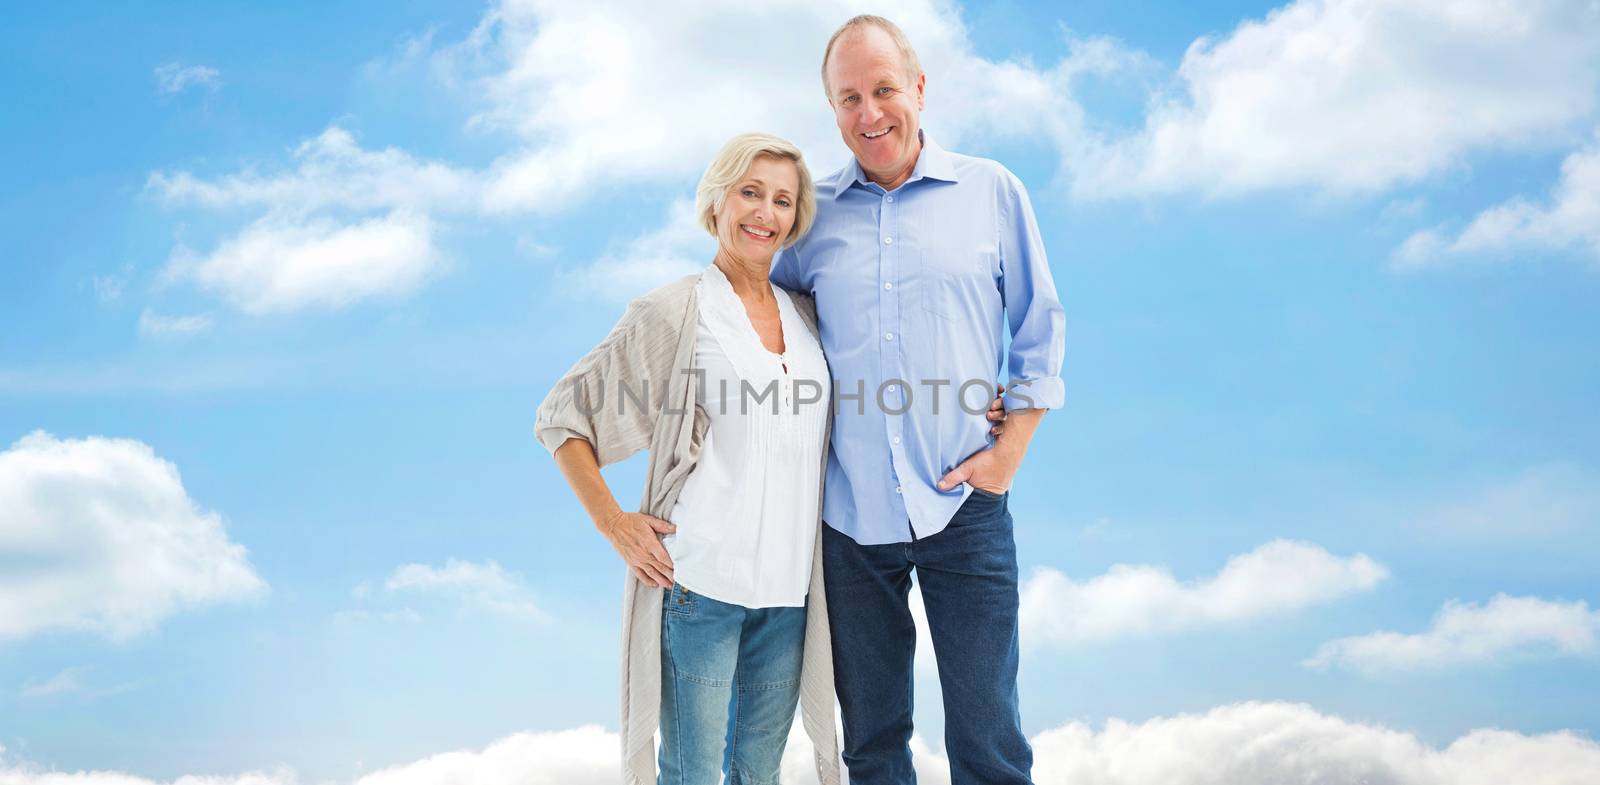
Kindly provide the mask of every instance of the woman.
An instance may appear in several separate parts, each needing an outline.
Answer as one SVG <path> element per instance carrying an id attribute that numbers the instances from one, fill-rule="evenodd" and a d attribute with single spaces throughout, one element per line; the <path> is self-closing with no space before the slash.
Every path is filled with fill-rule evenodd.
<path id="1" fill-rule="evenodd" d="M 636 299 L 609 335 L 569 371 L 539 408 L 536 431 L 595 524 L 629 566 L 624 608 L 622 722 L 624 782 L 640 785 L 654 781 L 652 735 L 660 718 L 660 785 L 714 785 L 725 774 L 729 783 L 775 783 L 797 701 L 815 749 L 820 782 L 839 783 L 828 628 L 821 574 L 819 515 L 831 386 L 809 297 L 776 289 L 767 281 L 774 254 L 807 232 L 815 212 L 813 185 L 798 148 L 772 135 L 744 134 L 727 143 L 706 171 L 697 190 L 696 215 L 719 244 L 709 268 Z M 651 453 L 641 513 L 623 512 L 598 470 L 642 449 Z"/>

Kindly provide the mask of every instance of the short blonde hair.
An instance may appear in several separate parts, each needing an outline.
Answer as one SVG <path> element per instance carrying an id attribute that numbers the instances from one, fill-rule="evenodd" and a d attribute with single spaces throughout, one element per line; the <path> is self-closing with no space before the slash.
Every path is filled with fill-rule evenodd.
<path id="1" fill-rule="evenodd" d="M 878 28 L 886 33 L 898 49 L 909 80 L 914 82 L 923 72 L 917 55 L 909 40 L 902 30 L 890 20 L 880 16 L 868 14 L 861 14 L 849 19 L 834 32 L 827 43 L 821 68 L 821 75 L 829 103 L 833 103 L 833 97 L 827 74 L 827 66 L 836 42 L 847 33 L 869 26 Z"/>
<path id="2" fill-rule="evenodd" d="M 799 148 L 781 137 L 763 133 L 745 133 L 732 138 L 723 146 L 704 173 L 697 188 L 695 210 L 699 222 L 713 237 L 717 236 L 716 216 L 722 207 L 729 190 L 746 176 L 755 160 L 762 156 L 792 161 L 798 173 L 799 190 L 794 196 L 795 220 L 781 247 L 788 247 L 805 235 L 812 225 L 816 213 L 814 184 Z"/>

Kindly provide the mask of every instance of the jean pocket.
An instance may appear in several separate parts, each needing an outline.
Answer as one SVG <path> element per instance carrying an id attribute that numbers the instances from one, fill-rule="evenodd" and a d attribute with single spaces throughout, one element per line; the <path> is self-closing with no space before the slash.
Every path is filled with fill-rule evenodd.
<path id="1" fill-rule="evenodd" d="M 674 582 L 671 588 L 664 596 L 664 608 L 665 612 L 679 616 L 688 616 L 692 614 L 695 608 L 695 595 L 680 584 Z"/>
<path id="2" fill-rule="evenodd" d="M 1003 493 L 997 494 L 983 489 L 976 486 L 971 486 L 973 495 L 993 501 L 999 501 L 1004 499 L 1007 494 Z"/>

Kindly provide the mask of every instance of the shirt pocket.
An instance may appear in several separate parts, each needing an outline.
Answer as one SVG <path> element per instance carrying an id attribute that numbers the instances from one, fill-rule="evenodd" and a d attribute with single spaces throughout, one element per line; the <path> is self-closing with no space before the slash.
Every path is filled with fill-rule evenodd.
<path id="1" fill-rule="evenodd" d="M 991 240 L 956 247 L 930 248 L 922 250 L 915 273 L 921 308 L 925 311 L 946 320 L 962 319 L 976 312 L 984 287 L 994 288 L 998 269 L 998 249 L 995 242 Z"/>

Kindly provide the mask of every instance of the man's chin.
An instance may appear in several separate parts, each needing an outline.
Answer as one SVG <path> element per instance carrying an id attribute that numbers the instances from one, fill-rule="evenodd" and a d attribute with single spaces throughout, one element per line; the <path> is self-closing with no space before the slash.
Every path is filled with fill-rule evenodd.
<path id="1" fill-rule="evenodd" d="M 885 156 L 878 155 L 869 157 L 863 156 L 858 153 L 857 158 L 863 169 L 870 172 L 882 172 L 891 170 L 896 168 L 896 161 L 892 158 Z"/>

